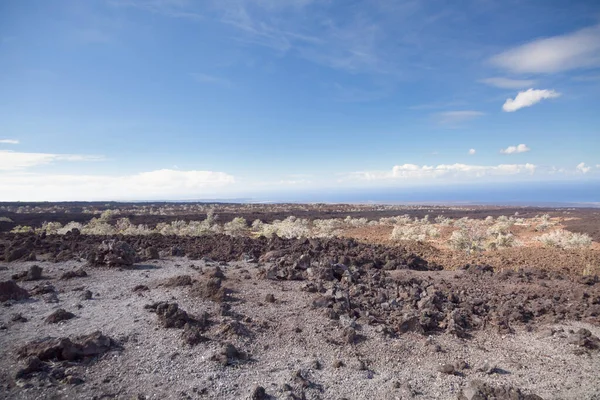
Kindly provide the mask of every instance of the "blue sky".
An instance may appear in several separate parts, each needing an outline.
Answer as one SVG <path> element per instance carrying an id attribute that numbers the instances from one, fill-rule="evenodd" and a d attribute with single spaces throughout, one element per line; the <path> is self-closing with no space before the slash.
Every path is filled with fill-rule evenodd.
<path id="1" fill-rule="evenodd" d="M 178 199 L 251 196 L 262 193 L 327 189 L 360 189 L 534 181 L 582 181 L 596 186 L 600 179 L 600 1 L 511 0 L 411 1 L 371 0 L 133 0 L 57 1 L 8 0 L 0 2 L 0 200 Z"/>

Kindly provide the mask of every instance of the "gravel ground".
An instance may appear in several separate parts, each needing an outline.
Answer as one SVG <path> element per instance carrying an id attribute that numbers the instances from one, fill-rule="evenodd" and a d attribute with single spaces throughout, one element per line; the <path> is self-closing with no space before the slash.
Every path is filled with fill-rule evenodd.
<path id="1" fill-rule="evenodd" d="M 57 288 L 58 303 L 47 303 L 41 294 L 0 308 L 0 398 L 23 399 L 69 398 L 230 399 L 259 398 L 254 388 L 261 385 L 272 398 L 343 399 L 456 399 L 460 391 L 477 379 L 495 386 L 507 385 L 549 399 L 600 399 L 599 351 L 583 352 L 569 342 L 570 330 L 587 329 L 599 337 L 600 330 L 597 326 L 576 322 L 537 326 L 530 331 L 518 326 L 514 334 L 502 335 L 491 329 L 474 331 L 471 339 L 461 339 L 449 334 L 426 336 L 411 332 L 392 338 L 376 326 L 365 325 L 356 327 L 359 338 L 349 345 L 344 335 L 353 322 L 347 318 L 332 320 L 321 310 L 310 306 L 318 295 L 301 291 L 302 281 L 273 281 L 260 278 L 257 264 L 233 262 L 219 266 L 225 274 L 224 286 L 233 290 L 230 310 L 223 313 L 222 304 L 193 295 L 190 286 L 166 287 L 167 279 L 185 274 L 204 282 L 218 264 L 183 258 L 169 258 L 122 270 L 85 267 L 83 262 L 69 261 L 61 263 L 39 262 L 0 263 L 0 282 L 36 264 L 42 267 L 44 279 L 18 283 L 30 292 L 37 284 L 50 283 Z M 50 379 L 15 379 L 15 373 L 24 362 L 16 357 L 16 350 L 28 342 L 45 337 L 73 337 L 97 331 L 114 339 L 120 346 L 93 360 L 70 366 L 85 383 L 73 385 Z M 161 327 L 157 314 L 149 311 L 143 306 L 160 301 L 175 302 L 192 316 L 209 313 L 210 327 L 202 334 L 209 339 L 192 347 L 181 340 L 182 329 Z M 214 359 L 226 342 L 249 356 L 233 360 L 226 366 Z M 45 318 L 59 308 L 72 312 L 75 318 L 55 324 L 46 323 Z M 441 365 L 464 361 L 471 367 L 452 374 L 439 372 Z M 63 273 L 83 267 L 89 276 L 67 280 L 58 279 Z M 11 321 L 15 313 L 21 313 L 27 322 Z M 81 299 L 85 289 L 93 292 L 90 300 Z M 132 291 L 138 285 L 148 286 L 148 291 Z"/>

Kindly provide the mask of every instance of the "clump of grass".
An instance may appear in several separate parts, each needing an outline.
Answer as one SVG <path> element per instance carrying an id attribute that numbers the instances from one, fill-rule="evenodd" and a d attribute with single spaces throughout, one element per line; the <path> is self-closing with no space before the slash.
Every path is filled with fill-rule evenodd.
<path id="1" fill-rule="evenodd" d="M 11 219 L 7 217 L 3 216 L 1 217 L 0 218 L 0 222 L 14 223 L 12 222 L 15 222 Z"/>

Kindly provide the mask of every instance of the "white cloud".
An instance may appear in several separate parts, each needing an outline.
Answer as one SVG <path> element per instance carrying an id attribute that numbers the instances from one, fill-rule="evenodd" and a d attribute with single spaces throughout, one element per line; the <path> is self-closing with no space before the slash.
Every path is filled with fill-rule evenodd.
<path id="1" fill-rule="evenodd" d="M 515 73 L 553 73 L 582 68 L 600 66 L 600 24 L 592 27 L 586 28 L 567 34 L 538 39 L 506 51 L 491 58 L 490 63 Z"/>
<path id="2" fill-rule="evenodd" d="M 578 164 L 576 168 L 577 172 L 583 173 L 584 174 L 588 173 L 591 169 L 591 167 L 587 166 L 586 165 L 584 162 L 580 162 L 582 163 Z"/>
<path id="3" fill-rule="evenodd" d="M 523 174 L 533 174 L 537 167 L 533 164 L 503 164 L 492 166 L 469 165 L 456 163 L 457 164 L 444 164 L 433 166 L 409 164 L 397 165 L 393 167 L 391 171 L 365 171 L 348 174 L 340 181 L 353 180 L 367 181 L 386 180 L 417 180 L 442 178 L 447 179 L 461 179 L 478 178 L 496 176 L 507 176 Z"/>
<path id="4" fill-rule="evenodd" d="M 469 149 L 468 153 L 469 155 L 473 155 L 476 154 L 476 150 L 472 148 L 470 149 Z"/>
<path id="5" fill-rule="evenodd" d="M 539 102 L 544 99 L 547 99 L 559 97 L 561 94 L 552 90 L 546 90 L 528 89 L 527 91 L 523 91 L 518 93 L 515 99 L 507 99 L 503 106 L 503 110 L 506 112 L 513 112 L 525 107 L 529 107 Z"/>
<path id="6" fill-rule="evenodd" d="M 6 150 L 0 150 L 0 171 L 14 170 L 18 170 L 51 163 L 59 161 L 98 161 L 104 158 L 97 156 L 60 154 L 40 153 L 33 153 L 17 152 Z"/>
<path id="7" fill-rule="evenodd" d="M 493 78 L 488 78 L 480 80 L 480 82 L 492 86 L 500 88 L 509 89 L 520 89 L 533 86 L 536 82 L 535 80 L 515 79 L 506 78 L 500 77 L 491 77 Z"/>
<path id="8" fill-rule="evenodd" d="M 527 145 L 523 144 L 520 144 L 516 146 L 509 146 L 505 149 L 501 149 L 499 153 L 506 154 L 523 153 L 531 150 Z"/>
<path id="9" fill-rule="evenodd" d="M 215 190 L 235 183 L 234 177 L 223 172 L 205 171 L 181 171 L 165 169 L 129 175 L 116 176 L 100 175 L 76 175 L 70 174 L 58 175 L 22 173 L 8 173 L 0 174 L 0 201 L 70 200 L 151 199 L 163 199 L 204 198 L 216 194 Z"/>
<path id="10" fill-rule="evenodd" d="M 452 111 L 442 112 L 435 114 L 438 121 L 441 125 L 455 126 L 481 116 L 485 114 L 485 113 L 479 111 L 469 110 L 464 110 L 460 111 Z"/>
<path id="11" fill-rule="evenodd" d="M 19 140 L 9 139 L 0 139 L 0 144 L 19 144 Z"/>

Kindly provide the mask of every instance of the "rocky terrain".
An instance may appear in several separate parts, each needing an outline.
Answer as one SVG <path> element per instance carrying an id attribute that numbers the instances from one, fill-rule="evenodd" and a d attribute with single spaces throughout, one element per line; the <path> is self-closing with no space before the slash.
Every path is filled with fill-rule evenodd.
<path id="1" fill-rule="evenodd" d="M 87 236 L 75 231 L 62 235 L 2 233 L 0 237 L 0 338 L 0 398 L 23 399 L 61 398 L 120 399 L 506 399 L 600 399 L 600 283 L 596 274 L 582 274 L 580 261 L 595 262 L 597 253 L 559 250 L 543 268 L 536 268 L 535 259 L 525 264 L 464 257 L 465 262 L 449 269 L 443 258 L 425 245 L 380 243 L 350 238 L 271 239 L 214 235 L 198 237 L 150 236 Z"/>

